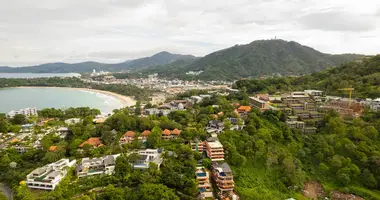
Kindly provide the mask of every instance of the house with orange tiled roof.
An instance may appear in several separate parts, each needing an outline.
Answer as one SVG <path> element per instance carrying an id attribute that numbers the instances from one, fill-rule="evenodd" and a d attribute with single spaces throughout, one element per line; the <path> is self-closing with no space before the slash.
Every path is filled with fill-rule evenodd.
<path id="1" fill-rule="evenodd" d="M 181 130 L 180 130 L 176 128 L 175 129 L 171 131 L 171 134 L 172 138 L 176 138 L 181 134 Z"/>
<path id="2" fill-rule="evenodd" d="M 249 106 L 241 106 L 236 110 L 240 113 L 247 113 L 251 111 L 251 107 Z"/>
<path id="3" fill-rule="evenodd" d="M 146 141 L 148 137 L 151 133 L 151 131 L 147 130 L 146 130 L 142 132 L 138 138 L 138 139 L 143 141 L 144 143 Z"/>
<path id="4" fill-rule="evenodd" d="M 122 144 L 130 143 L 134 140 L 136 133 L 133 131 L 128 131 L 120 138 L 119 143 Z"/>
<path id="5" fill-rule="evenodd" d="M 167 129 L 165 129 L 162 133 L 162 138 L 163 140 L 167 140 L 176 138 L 181 134 L 181 130 L 180 130 L 176 128 L 177 129 L 174 129 L 171 131 Z"/>
<path id="6" fill-rule="evenodd" d="M 162 139 L 167 140 L 171 139 L 172 138 L 171 133 L 171 131 L 167 129 L 165 129 L 162 133 Z"/>
<path id="7" fill-rule="evenodd" d="M 50 146 L 49 149 L 50 152 L 55 152 L 64 148 L 65 147 L 59 146 Z"/>
<path id="8" fill-rule="evenodd" d="M 91 137 L 93 138 L 90 138 L 86 141 L 84 142 L 80 145 L 78 146 L 81 148 L 83 148 L 83 146 L 88 144 L 89 145 L 93 147 L 94 148 L 95 148 L 99 147 L 104 146 L 104 145 L 100 139 L 100 137 Z"/>

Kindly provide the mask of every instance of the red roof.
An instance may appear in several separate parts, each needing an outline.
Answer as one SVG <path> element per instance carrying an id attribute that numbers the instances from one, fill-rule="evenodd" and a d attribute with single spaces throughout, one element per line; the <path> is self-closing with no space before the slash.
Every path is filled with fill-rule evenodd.
<path id="1" fill-rule="evenodd" d="M 99 146 L 103 146 L 103 145 L 99 137 L 94 137 L 96 138 L 90 138 L 86 141 L 82 143 L 79 147 L 83 147 L 84 145 L 88 144 L 92 146 L 98 147 Z"/>
<path id="2" fill-rule="evenodd" d="M 151 133 L 152 132 L 148 130 L 144 130 L 146 131 L 142 132 L 142 136 L 149 136 Z"/>
<path id="3" fill-rule="evenodd" d="M 167 129 L 166 129 L 161 133 L 165 135 L 170 135 L 171 133 L 172 132 Z"/>
<path id="4" fill-rule="evenodd" d="M 124 136 L 129 137 L 134 137 L 135 133 L 136 132 L 131 131 L 127 131 L 124 135 Z"/>
<path id="5" fill-rule="evenodd" d="M 177 129 L 172 130 L 171 134 L 178 135 L 180 135 L 181 131 L 182 130 L 180 130 L 176 128 Z"/>

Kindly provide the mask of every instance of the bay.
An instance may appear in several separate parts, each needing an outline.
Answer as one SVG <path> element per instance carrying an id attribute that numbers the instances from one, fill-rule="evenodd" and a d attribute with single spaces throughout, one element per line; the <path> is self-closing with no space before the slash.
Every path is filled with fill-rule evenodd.
<path id="1" fill-rule="evenodd" d="M 0 78 L 41 78 L 58 77 L 80 77 L 81 75 L 77 73 L 0 73 Z"/>
<path id="2" fill-rule="evenodd" d="M 12 110 L 16 110 L 31 107 L 37 107 L 37 109 L 50 108 L 62 108 L 62 109 L 70 107 L 84 107 L 97 108 L 103 113 L 111 113 L 114 109 L 118 109 L 127 106 L 133 105 L 134 101 L 126 97 L 116 94 L 104 91 L 99 91 L 86 89 L 68 88 L 61 88 L 39 87 L 37 88 L 29 87 L 23 88 L 8 88 L 0 89 L 0 113 L 6 113 Z"/>

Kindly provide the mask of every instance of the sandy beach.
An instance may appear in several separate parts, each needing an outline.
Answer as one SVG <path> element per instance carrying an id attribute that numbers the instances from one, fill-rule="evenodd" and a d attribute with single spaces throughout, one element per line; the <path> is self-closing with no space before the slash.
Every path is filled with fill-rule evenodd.
<path id="1" fill-rule="evenodd" d="M 92 92 L 100 94 L 105 94 L 103 95 L 111 96 L 121 101 L 124 107 L 129 106 L 135 105 L 136 103 L 136 102 L 132 97 L 126 96 L 111 92 L 102 90 L 91 89 L 87 88 L 81 88 L 63 87 L 55 87 L 37 86 L 21 86 L 15 88 L 61 88 L 73 90 L 84 91 Z"/>

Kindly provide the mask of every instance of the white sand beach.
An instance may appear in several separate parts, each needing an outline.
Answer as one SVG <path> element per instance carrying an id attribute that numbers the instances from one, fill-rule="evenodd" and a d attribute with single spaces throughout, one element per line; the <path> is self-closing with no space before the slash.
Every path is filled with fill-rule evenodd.
<path id="1" fill-rule="evenodd" d="M 18 88 L 61 88 L 73 90 L 84 91 L 92 92 L 100 94 L 102 94 L 113 97 L 121 101 L 124 107 L 131 106 L 136 104 L 136 102 L 133 98 L 133 97 L 121 95 L 116 93 L 111 92 L 102 90 L 91 89 L 87 88 L 81 88 L 63 87 L 55 87 L 37 86 L 22 86 L 20 87 L 15 87 Z"/>

